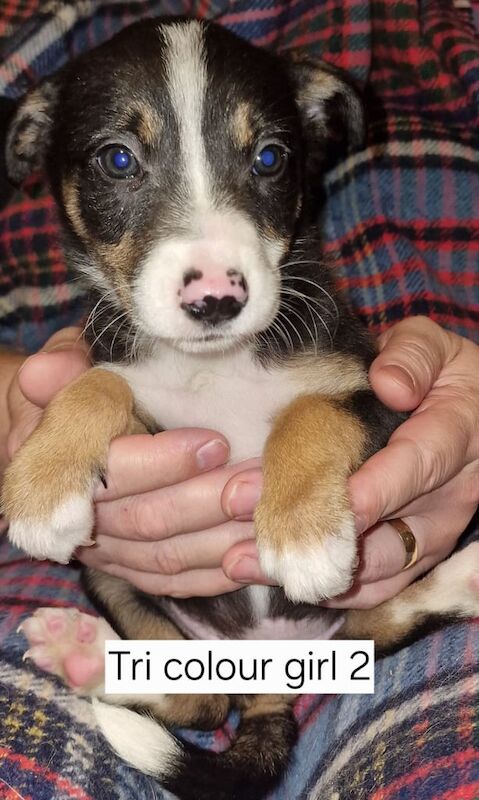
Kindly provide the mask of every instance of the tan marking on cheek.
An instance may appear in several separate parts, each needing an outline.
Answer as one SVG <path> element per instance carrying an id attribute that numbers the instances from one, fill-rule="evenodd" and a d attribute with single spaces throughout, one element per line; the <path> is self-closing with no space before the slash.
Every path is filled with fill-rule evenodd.
<path id="1" fill-rule="evenodd" d="M 117 292 L 125 307 L 128 308 L 131 306 L 131 296 L 130 279 L 136 265 L 136 246 L 133 234 L 130 230 L 126 232 L 118 243 L 113 244 L 97 243 L 96 249 L 115 286 Z"/>
<path id="2" fill-rule="evenodd" d="M 279 235 L 277 230 L 270 224 L 266 223 L 263 229 L 265 237 L 273 242 L 278 244 L 283 250 L 289 247 L 290 241 L 289 237 L 281 236 Z"/>
<path id="3" fill-rule="evenodd" d="M 68 218 L 78 236 L 85 242 L 88 242 L 91 238 L 82 216 L 80 204 L 79 191 L 76 176 L 63 178 L 62 183 L 62 193 L 65 211 Z"/>
<path id="4" fill-rule="evenodd" d="M 245 149 L 252 146 L 254 142 L 254 132 L 252 124 L 252 108 L 249 103 L 243 101 L 236 108 L 231 117 L 230 124 L 231 132 L 235 141 L 241 149 Z"/>

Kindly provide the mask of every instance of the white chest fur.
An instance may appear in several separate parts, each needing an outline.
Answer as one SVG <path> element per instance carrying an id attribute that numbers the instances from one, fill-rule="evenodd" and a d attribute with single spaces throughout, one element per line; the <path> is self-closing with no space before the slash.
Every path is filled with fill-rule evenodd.
<path id="1" fill-rule="evenodd" d="M 156 355 L 138 364 L 109 366 L 124 377 L 130 385 L 139 406 L 162 428 L 194 427 L 209 428 L 220 431 L 229 440 L 232 462 L 261 455 L 274 415 L 306 388 L 301 388 L 295 369 L 284 368 L 265 369 L 254 362 L 246 349 L 226 356 L 219 354 L 187 354 L 163 346 Z"/>

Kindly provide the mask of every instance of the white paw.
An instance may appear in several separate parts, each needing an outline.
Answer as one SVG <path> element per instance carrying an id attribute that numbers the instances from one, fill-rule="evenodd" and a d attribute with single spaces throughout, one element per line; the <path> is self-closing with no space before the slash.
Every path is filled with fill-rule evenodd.
<path id="1" fill-rule="evenodd" d="M 479 616 L 479 542 L 473 542 L 438 565 L 432 573 L 433 581 L 431 591 L 428 593 L 426 607 L 431 613 L 438 613 L 457 612 L 460 616 L 469 617 Z"/>
<path id="2" fill-rule="evenodd" d="M 44 671 L 57 675 L 76 690 L 90 693 L 95 689 L 103 686 L 104 672 L 104 643 L 106 639 L 118 638 L 105 620 L 82 613 L 75 609 L 40 608 L 30 617 L 23 621 L 18 630 L 26 637 L 30 647 L 24 655 L 24 659 L 29 659 Z"/>
<path id="3" fill-rule="evenodd" d="M 295 542 L 290 541 L 283 550 L 263 546 L 259 550 L 259 558 L 263 573 L 283 588 L 286 595 L 292 602 L 305 602 L 313 604 L 342 594 L 348 590 L 352 584 L 354 571 L 357 564 L 357 546 L 354 522 L 352 518 L 344 523 L 339 533 L 323 535 L 315 541 L 310 537 L 307 543 L 302 542 L 299 536 Z"/>
<path id="4" fill-rule="evenodd" d="M 38 559 L 49 559 L 65 564 L 69 562 L 77 546 L 91 544 L 91 535 L 94 519 L 94 515 L 92 501 L 90 496 L 73 495 L 57 506 L 51 515 L 45 518 L 25 517 L 10 520 L 8 536 L 12 544 L 25 551 L 28 555 Z"/>

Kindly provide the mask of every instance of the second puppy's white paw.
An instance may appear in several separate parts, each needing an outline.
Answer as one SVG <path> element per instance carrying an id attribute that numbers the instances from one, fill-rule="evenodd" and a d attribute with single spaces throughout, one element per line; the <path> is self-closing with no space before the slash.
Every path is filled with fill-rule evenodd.
<path id="1" fill-rule="evenodd" d="M 92 498 L 89 494 L 85 496 L 73 495 L 56 506 L 50 515 L 45 517 L 24 516 L 19 518 L 10 520 L 9 529 L 9 538 L 12 543 L 34 558 L 41 559 L 50 559 L 64 564 L 68 563 L 77 547 L 92 544 L 91 535 L 94 519 Z"/>

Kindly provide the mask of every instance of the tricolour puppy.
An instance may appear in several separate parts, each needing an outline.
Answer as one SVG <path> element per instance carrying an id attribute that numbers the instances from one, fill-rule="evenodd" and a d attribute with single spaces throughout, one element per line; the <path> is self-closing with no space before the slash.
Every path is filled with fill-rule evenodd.
<path id="1" fill-rule="evenodd" d="M 283 58 L 250 45 L 212 23 L 176 19 L 142 21 L 69 65 L 25 96 L 12 122 L 7 142 L 7 162 L 11 178 L 19 184 L 33 169 L 45 168 L 63 219 L 66 254 L 91 288 L 92 311 L 86 329 L 97 365 L 54 399 L 37 429 L 14 457 L 3 486 L 3 508 L 10 521 L 10 540 L 33 556 L 67 562 L 77 546 L 90 542 L 93 525 L 92 493 L 104 475 L 111 439 L 134 431 L 191 426 L 219 429 L 230 441 L 232 461 L 263 455 L 264 489 L 254 519 L 261 568 L 279 587 L 252 587 L 223 597 L 179 600 L 149 596 L 122 581 L 90 569 L 85 585 L 110 622 L 69 611 L 43 609 L 23 624 L 33 660 L 78 686 L 74 655 L 82 654 L 82 692 L 102 697 L 103 640 L 117 635 L 143 639 L 195 637 L 315 638 L 331 626 L 333 614 L 316 605 L 350 588 L 357 561 L 356 533 L 347 493 L 347 478 L 368 456 L 385 445 L 401 418 L 380 403 L 368 386 L 367 371 L 376 351 L 370 338 L 339 297 L 320 252 L 315 203 L 319 180 L 332 150 L 363 141 L 363 113 L 358 93 L 335 68 L 291 54 Z M 117 708 L 99 702 L 96 713 L 108 738 L 123 757 L 185 799 L 260 798 L 281 775 L 296 734 L 288 696 L 175 698 L 171 696 L 115 697 Z M 430 614 L 474 615 L 479 607 L 474 581 L 475 544 L 390 602 L 372 611 L 351 612 L 336 623 L 342 637 L 374 637 L 382 648 L 399 642 Z M 236 743 L 225 753 L 213 756 L 178 741 L 162 725 L 125 708 L 132 705 L 169 724 L 211 727 L 223 719 L 231 703 L 243 710 Z"/>

